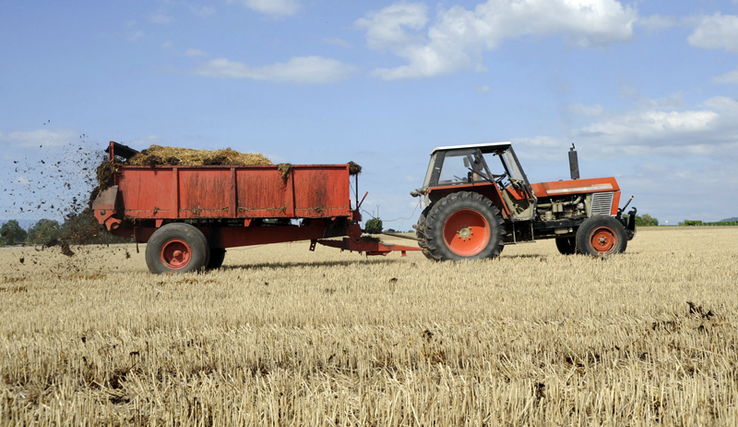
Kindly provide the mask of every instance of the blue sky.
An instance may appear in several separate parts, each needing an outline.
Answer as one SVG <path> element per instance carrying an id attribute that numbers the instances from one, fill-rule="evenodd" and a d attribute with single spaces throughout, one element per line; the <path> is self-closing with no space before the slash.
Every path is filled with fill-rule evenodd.
<path id="1" fill-rule="evenodd" d="M 276 163 L 343 163 L 352 160 L 362 165 L 361 192 L 370 191 L 364 208 L 379 211 L 387 227 L 409 230 L 419 213 L 409 192 L 421 185 L 431 150 L 437 146 L 511 140 L 532 182 L 568 178 L 567 149 L 576 143 L 583 177 L 615 176 L 639 210 L 673 224 L 686 219 L 718 220 L 738 215 L 738 17 L 738 0 L 715 1 L 513 0 L 417 2 L 299 0 L 135 1 L 7 1 L 0 4 L 0 219 L 32 219 L 52 215 L 37 203 L 60 204 L 72 194 L 62 184 L 84 185 L 84 171 L 72 161 L 77 145 L 103 148 L 110 139 L 141 149 L 153 144 L 213 149 L 229 147 L 242 151 L 264 153 Z M 49 163 L 68 159 L 52 171 Z"/>

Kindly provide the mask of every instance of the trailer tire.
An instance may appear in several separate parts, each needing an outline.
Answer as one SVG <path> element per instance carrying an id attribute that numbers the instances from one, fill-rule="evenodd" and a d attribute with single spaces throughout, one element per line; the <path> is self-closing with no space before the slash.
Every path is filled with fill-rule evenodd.
<path id="1" fill-rule="evenodd" d="M 575 239 L 577 252 L 587 255 L 604 256 L 624 252 L 627 246 L 627 238 L 625 229 L 619 221 L 613 217 L 597 215 L 589 218 L 583 222 L 577 231 Z"/>
<path id="2" fill-rule="evenodd" d="M 206 268 L 208 270 L 218 269 L 222 266 L 226 252 L 226 249 L 222 248 L 210 248 L 210 258 Z"/>
<path id="3" fill-rule="evenodd" d="M 503 221 L 498 209 L 488 198 L 478 193 L 462 191 L 444 197 L 434 203 L 425 221 L 424 231 L 425 243 L 430 254 L 434 259 L 443 260 L 469 260 L 491 258 L 498 257 L 502 249 L 503 232 Z"/>
<path id="4" fill-rule="evenodd" d="M 576 253 L 576 238 L 572 237 L 560 237 L 555 239 L 557 248 L 562 255 L 571 255 Z"/>
<path id="5" fill-rule="evenodd" d="M 147 244 L 146 251 L 146 261 L 149 269 L 153 274 L 170 273 L 176 273 L 180 274 L 199 270 L 209 265 L 210 251 L 207 240 L 200 230 L 190 224 L 182 223 L 170 223 L 160 228 L 153 233 Z"/>
<path id="6" fill-rule="evenodd" d="M 436 259 L 432 256 L 427 247 L 427 244 L 425 238 L 425 224 L 427 216 L 433 205 L 429 205 L 422 211 L 418 219 L 417 223 L 414 227 L 416 231 L 416 236 L 418 240 L 418 244 L 421 249 L 424 256 L 429 259 L 436 261 Z"/>

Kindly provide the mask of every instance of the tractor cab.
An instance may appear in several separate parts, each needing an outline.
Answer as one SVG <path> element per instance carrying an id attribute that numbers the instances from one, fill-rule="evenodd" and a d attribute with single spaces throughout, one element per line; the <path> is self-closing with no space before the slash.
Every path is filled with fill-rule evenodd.
<path id="1" fill-rule="evenodd" d="M 512 221 L 532 220 L 536 213 L 536 205 L 537 201 L 530 184 L 517 158 L 510 142 L 491 143 L 444 147 L 440 147 L 433 150 L 424 182 L 423 187 L 411 193 L 415 196 L 422 195 L 429 195 L 434 192 L 441 194 L 463 190 L 467 187 L 476 187 L 472 190 L 485 194 L 491 190 L 491 200 L 498 200 L 506 205 L 500 209 L 508 212 Z"/>

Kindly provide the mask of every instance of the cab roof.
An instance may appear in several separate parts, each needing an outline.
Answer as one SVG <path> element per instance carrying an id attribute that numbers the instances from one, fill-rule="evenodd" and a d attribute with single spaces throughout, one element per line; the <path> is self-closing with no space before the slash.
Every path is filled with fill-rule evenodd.
<path id="1" fill-rule="evenodd" d="M 476 148 L 480 149 L 484 153 L 495 152 L 502 151 L 508 148 L 512 145 L 508 140 L 504 142 L 495 142 L 474 144 L 439 147 L 435 148 L 431 153 L 431 155 L 435 154 L 438 151 L 443 151 L 461 149 L 472 149 Z"/>

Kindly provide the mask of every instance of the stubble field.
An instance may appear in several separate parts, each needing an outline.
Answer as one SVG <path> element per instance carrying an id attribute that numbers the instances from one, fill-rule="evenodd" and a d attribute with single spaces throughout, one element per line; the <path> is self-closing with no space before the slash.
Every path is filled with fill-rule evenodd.
<path id="1" fill-rule="evenodd" d="M 143 249 L 137 254 L 135 245 L 71 248 L 78 253 L 70 259 L 56 249 L 0 248 L 0 422 L 4 425 L 439 425 L 729 425 L 737 423 L 738 375 L 738 228 L 642 228 L 624 254 L 608 258 L 559 255 L 552 241 L 506 247 L 499 260 L 435 264 L 418 253 L 372 258 L 322 247 L 311 253 L 306 242 L 228 250 L 223 270 L 200 274 L 153 276 L 146 271 Z"/>

